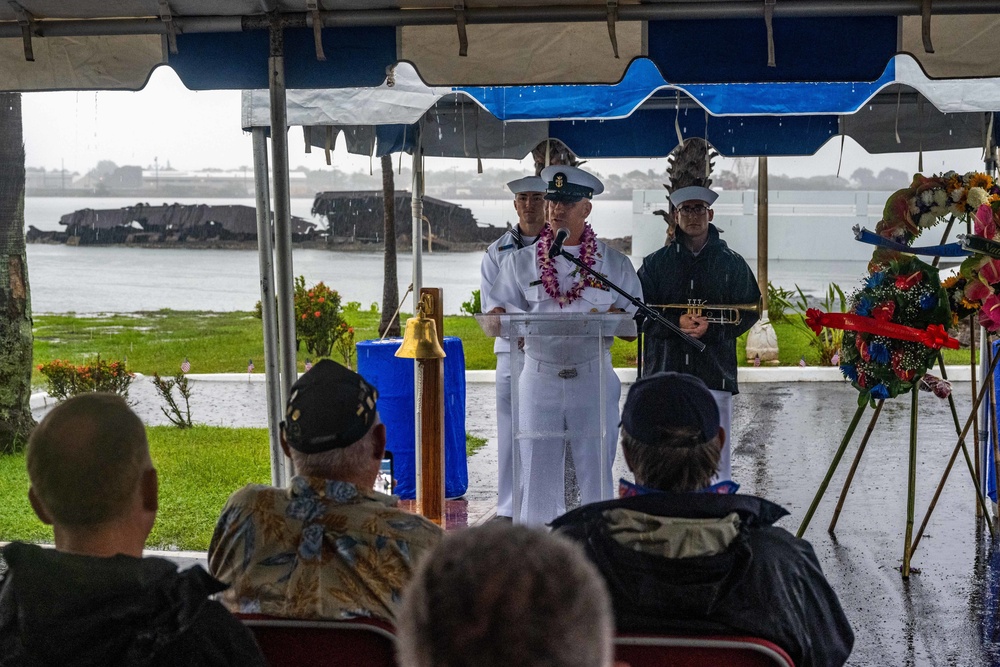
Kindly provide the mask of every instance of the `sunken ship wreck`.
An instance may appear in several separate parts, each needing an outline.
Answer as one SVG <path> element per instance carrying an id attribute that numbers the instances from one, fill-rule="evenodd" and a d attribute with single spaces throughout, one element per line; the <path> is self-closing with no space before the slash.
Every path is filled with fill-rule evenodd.
<path id="1" fill-rule="evenodd" d="M 61 231 L 43 231 L 31 226 L 26 235 L 27 242 L 64 243 L 70 245 L 140 245 L 166 247 L 176 244 L 192 245 L 249 245 L 257 242 L 256 211 L 254 207 L 241 205 L 198 205 L 172 204 L 152 205 L 139 203 L 134 206 L 112 209 L 80 209 L 60 218 Z M 381 191 L 353 191 L 349 192 L 323 192 L 316 195 L 311 213 L 325 221 L 326 227 L 292 215 L 293 242 L 336 248 L 360 247 L 384 243 L 383 197 Z M 433 197 L 423 197 L 423 241 L 435 250 L 483 248 L 502 234 L 505 228 L 479 226 L 470 209 Z M 394 198 L 396 239 L 403 245 L 409 245 L 412 231 L 410 194 L 400 191 Z"/>
<path id="2" fill-rule="evenodd" d="M 139 203 L 134 206 L 112 209 L 83 209 L 61 216 L 60 223 L 66 231 L 45 232 L 31 226 L 26 236 L 28 242 L 59 242 L 71 245 L 101 245 L 124 244 L 135 245 L 184 243 L 189 242 L 257 242 L 256 211 L 254 207 L 241 205 L 196 205 L 172 204 L 152 205 Z M 292 216 L 293 240 L 301 242 L 316 239 L 319 232 L 316 223 Z"/>
<path id="3" fill-rule="evenodd" d="M 381 191 L 340 191 L 317 193 L 311 211 L 314 216 L 323 216 L 327 221 L 327 242 L 332 245 L 382 243 L 384 239 L 383 196 Z M 432 249 L 468 249 L 472 247 L 484 248 L 504 233 L 506 228 L 490 226 L 480 226 L 469 209 L 440 199 L 423 196 L 422 238 Z M 394 218 L 396 239 L 406 244 L 410 242 L 412 234 L 411 196 L 409 192 L 401 191 L 394 195 Z"/>

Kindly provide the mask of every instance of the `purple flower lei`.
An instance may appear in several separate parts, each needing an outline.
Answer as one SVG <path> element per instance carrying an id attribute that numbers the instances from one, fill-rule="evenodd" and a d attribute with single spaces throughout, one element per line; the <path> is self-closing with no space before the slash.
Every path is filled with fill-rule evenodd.
<path id="1" fill-rule="evenodd" d="M 540 234 L 536 244 L 536 256 L 541 271 L 540 276 L 543 287 L 546 293 L 558 303 L 561 308 L 581 298 L 585 286 L 600 286 L 589 274 L 582 280 L 578 277 L 572 287 L 564 293 L 560 289 L 554 258 L 549 258 L 548 254 L 554 239 L 554 232 L 551 226 L 546 224 Z M 592 267 L 596 261 L 597 249 L 597 239 L 590 225 L 586 223 L 581 239 L 581 250 L 579 258 L 587 267 Z M 577 269 L 575 273 L 579 273 L 581 269 Z"/>

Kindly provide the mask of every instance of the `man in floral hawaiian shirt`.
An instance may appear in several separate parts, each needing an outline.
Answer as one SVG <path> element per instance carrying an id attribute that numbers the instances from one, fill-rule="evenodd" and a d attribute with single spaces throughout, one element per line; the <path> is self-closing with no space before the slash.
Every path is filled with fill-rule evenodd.
<path id="1" fill-rule="evenodd" d="M 582 503 L 608 498 L 612 491 L 611 469 L 616 449 L 620 382 L 611 365 L 609 337 L 602 354 L 579 338 L 553 337 L 541 342 L 538 337 L 524 345 L 524 364 L 518 380 L 520 432 L 529 434 L 515 442 L 522 470 L 514 470 L 521 480 L 514 493 L 520 493 L 520 511 L 514 507 L 514 521 L 536 525 L 547 523 L 565 511 L 564 477 L 565 443 L 571 447 Z M 637 298 L 641 298 L 641 285 L 629 258 L 598 240 L 587 220 L 592 209 L 592 197 L 603 192 L 603 184 L 592 174 L 571 166 L 555 165 L 545 168 L 540 175 L 547 182 L 548 222 L 534 245 L 517 250 L 502 264 L 487 301 L 496 307 L 490 312 L 571 313 L 635 312 L 635 307 L 624 297 L 587 275 L 563 254 L 549 255 L 559 230 L 568 230 L 562 249 Z M 606 420 L 601 432 L 601 376 Z"/>
<path id="2" fill-rule="evenodd" d="M 376 411 L 377 391 L 359 375 L 330 360 L 321 360 L 293 385 L 282 427 L 281 444 L 298 472 L 287 489 L 251 484 L 231 495 L 221 514 L 209 548 L 209 567 L 214 576 L 231 585 L 222 600 L 233 611 L 297 618 L 341 619 L 366 616 L 393 622 L 394 607 L 418 560 L 438 543 L 443 531 L 428 520 L 397 508 L 397 498 L 372 491 L 386 445 L 386 431 Z"/>

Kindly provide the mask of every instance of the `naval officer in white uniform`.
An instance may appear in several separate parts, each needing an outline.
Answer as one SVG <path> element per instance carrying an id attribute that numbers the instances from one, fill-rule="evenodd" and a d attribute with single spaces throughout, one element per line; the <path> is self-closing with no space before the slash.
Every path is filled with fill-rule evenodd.
<path id="1" fill-rule="evenodd" d="M 531 339 L 525 342 L 523 368 L 518 383 L 521 433 L 562 433 L 561 437 L 522 437 L 515 442 L 521 463 L 521 508 L 514 521 L 535 525 L 545 524 L 565 512 L 564 471 L 565 443 L 570 444 L 583 504 L 609 498 L 612 491 L 611 467 L 617 444 L 620 383 L 612 368 L 610 353 L 611 338 L 606 338 L 600 355 L 581 338 Z M 591 198 L 603 191 L 603 184 L 594 176 L 578 168 L 556 164 L 543 170 L 541 176 L 547 183 L 547 223 L 533 246 L 517 250 L 503 263 L 488 297 L 494 312 L 563 313 L 634 312 L 635 307 L 622 296 L 601 285 L 563 256 L 548 257 L 558 229 L 569 231 L 562 248 L 608 278 L 629 293 L 641 300 L 641 285 L 629 258 L 598 240 L 587 220 L 592 208 Z M 600 427 L 600 374 L 603 369 L 606 418 L 604 433 Z"/>
<path id="2" fill-rule="evenodd" d="M 510 181 L 507 186 L 514 196 L 514 207 L 518 217 L 518 224 L 506 232 L 488 248 L 481 264 L 481 302 L 482 312 L 488 312 L 500 304 L 493 303 L 489 296 L 502 264 L 516 250 L 533 245 L 545 223 L 545 181 L 536 175 Z M 510 351 L 509 340 L 498 336 L 495 340 L 494 349 L 496 357 L 496 398 L 498 445 L 498 493 L 497 516 L 511 518 L 513 510 L 512 496 L 513 476 L 513 466 L 511 423 Z"/>

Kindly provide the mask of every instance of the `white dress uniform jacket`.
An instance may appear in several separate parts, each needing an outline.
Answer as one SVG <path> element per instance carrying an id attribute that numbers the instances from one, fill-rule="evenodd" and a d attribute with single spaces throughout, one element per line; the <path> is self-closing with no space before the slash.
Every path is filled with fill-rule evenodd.
<path id="1" fill-rule="evenodd" d="M 515 488 L 520 494 L 520 510 L 515 517 L 516 522 L 543 525 L 565 512 L 564 458 L 566 443 L 571 447 L 583 504 L 610 498 L 612 491 L 611 469 L 617 445 L 620 383 L 612 368 L 610 354 L 611 338 L 605 338 L 603 352 L 599 355 L 579 338 L 566 338 L 559 340 L 527 341 L 524 347 L 523 364 L 518 380 L 520 437 L 514 438 L 519 460 L 515 468 Z M 535 246 L 516 251 L 503 264 L 490 292 L 489 303 L 505 308 L 508 313 L 524 312 L 539 313 L 606 312 L 615 307 L 634 314 L 635 306 L 613 290 L 586 286 L 577 300 L 563 307 L 546 292 L 542 284 Z M 629 258 L 598 240 L 594 268 L 636 298 L 642 299 L 640 283 Z M 560 288 L 564 293 L 583 277 L 581 269 L 562 256 L 554 259 Z M 604 372 L 605 430 L 600 429 L 600 375 Z M 563 249 L 577 257 L 581 246 L 567 246 Z"/>
<path id="2" fill-rule="evenodd" d="M 498 336 L 495 340 L 494 349 L 497 359 L 495 376 L 498 444 L 498 494 L 497 515 L 507 517 L 512 517 L 513 456 L 512 451 L 511 416 L 510 352 L 509 340 Z M 487 249 L 481 264 L 481 304 L 482 312 L 487 313 L 498 305 L 490 301 L 489 296 L 502 264 L 518 249 L 532 245 L 538 238 L 525 236 L 515 227 L 504 234 Z"/>

